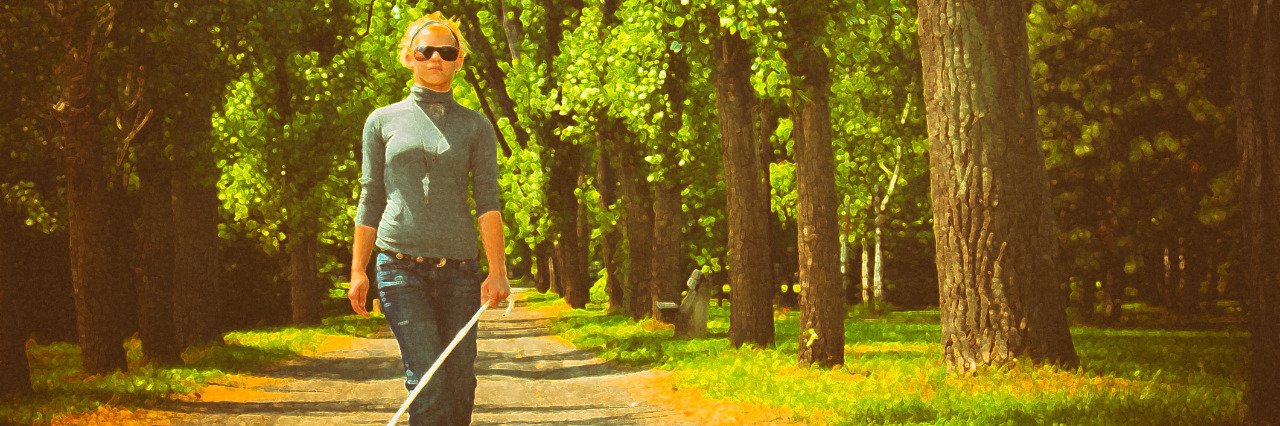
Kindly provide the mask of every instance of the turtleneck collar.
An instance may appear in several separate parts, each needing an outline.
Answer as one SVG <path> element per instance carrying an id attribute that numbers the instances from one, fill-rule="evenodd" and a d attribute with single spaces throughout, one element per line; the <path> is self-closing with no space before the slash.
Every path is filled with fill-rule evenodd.
<path id="1" fill-rule="evenodd" d="M 416 102 L 420 104 L 439 103 L 450 103 L 454 101 L 452 88 L 444 92 L 438 92 L 417 84 L 413 84 L 411 88 L 411 98 Z"/>

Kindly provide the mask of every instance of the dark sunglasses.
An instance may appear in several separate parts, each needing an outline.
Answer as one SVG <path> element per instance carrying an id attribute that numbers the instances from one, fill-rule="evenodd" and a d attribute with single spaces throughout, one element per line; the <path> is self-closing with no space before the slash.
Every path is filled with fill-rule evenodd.
<path id="1" fill-rule="evenodd" d="M 438 52 L 442 60 L 451 62 L 457 60 L 459 53 L 459 48 L 452 46 L 417 46 L 414 50 L 416 54 L 415 59 L 421 61 L 425 61 L 431 58 L 434 53 Z"/>

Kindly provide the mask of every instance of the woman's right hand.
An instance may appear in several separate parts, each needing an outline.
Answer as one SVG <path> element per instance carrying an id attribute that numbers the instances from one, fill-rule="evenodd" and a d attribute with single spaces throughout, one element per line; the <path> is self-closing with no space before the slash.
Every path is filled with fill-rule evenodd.
<path id="1" fill-rule="evenodd" d="M 369 280 L 365 271 L 353 271 L 348 294 L 349 299 L 354 312 L 368 319 L 370 316 L 365 308 L 365 304 L 367 293 L 369 286 Z"/>

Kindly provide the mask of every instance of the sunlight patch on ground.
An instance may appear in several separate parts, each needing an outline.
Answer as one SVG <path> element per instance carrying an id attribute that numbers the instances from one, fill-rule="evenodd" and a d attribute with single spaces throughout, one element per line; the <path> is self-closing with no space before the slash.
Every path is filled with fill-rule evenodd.
<path id="1" fill-rule="evenodd" d="M 103 406 L 94 411 L 65 416 L 52 421 L 49 425 L 56 426 L 89 425 L 168 425 L 191 420 L 195 415 L 162 411 L 138 410 L 129 410 Z"/>
<path id="2" fill-rule="evenodd" d="M 703 425 L 781 424 L 794 424 L 791 411 L 784 408 L 775 408 L 723 399 L 710 400 L 705 398 L 703 389 L 679 387 L 680 380 L 675 374 L 664 372 L 653 372 L 649 374 L 634 374 L 618 379 L 618 384 L 630 390 L 632 396 L 639 400 L 646 401 L 668 411 L 676 413 L 679 418 L 665 419 L 675 422 L 696 422 Z"/>

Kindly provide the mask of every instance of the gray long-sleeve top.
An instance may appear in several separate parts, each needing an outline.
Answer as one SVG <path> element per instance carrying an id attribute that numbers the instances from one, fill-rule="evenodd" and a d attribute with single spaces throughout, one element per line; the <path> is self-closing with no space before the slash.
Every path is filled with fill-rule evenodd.
<path id="1" fill-rule="evenodd" d="M 468 177 L 471 176 L 476 218 L 489 211 L 500 211 L 496 137 L 490 121 L 480 113 L 460 105 L 454 100 L 452 92 L 436 92 L 414 84 L 409 97 L 400 102 L 375 110 L 367 119 L 363 135 L 363 157 L 360 198 L 355 223 L 377 229 L 376 245 L 380 248 L 416 256 L 462 259 L 474 258 L 477 254 L 477 231 L 467 198 Z"/>

